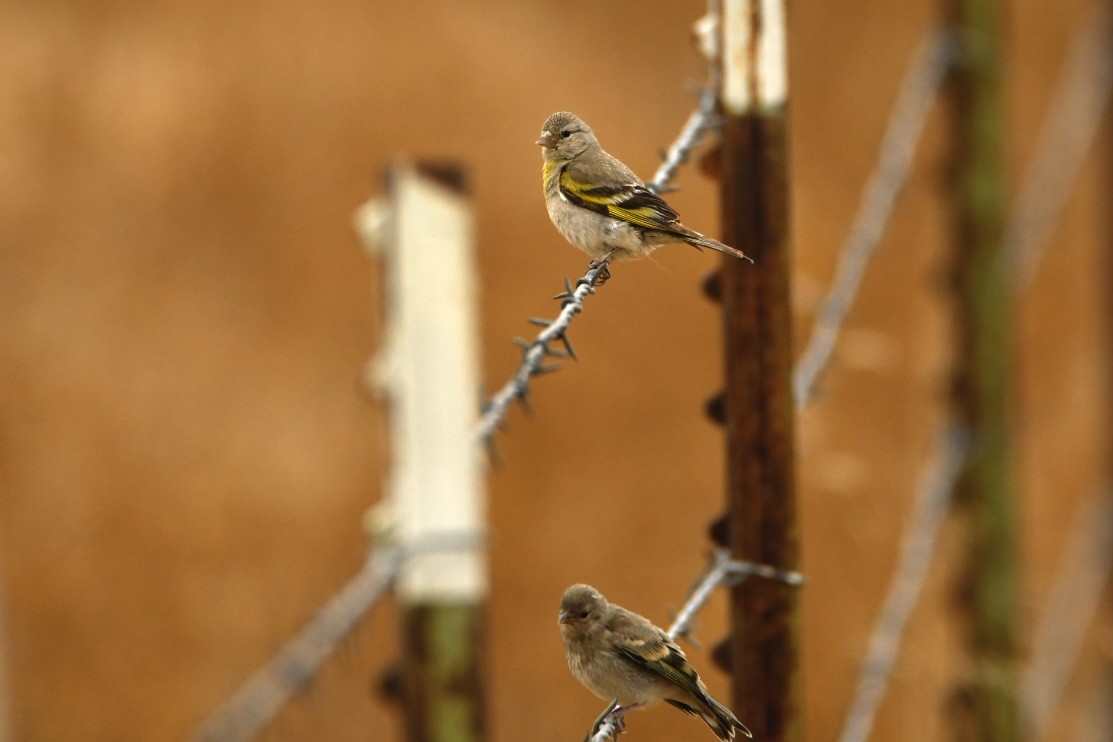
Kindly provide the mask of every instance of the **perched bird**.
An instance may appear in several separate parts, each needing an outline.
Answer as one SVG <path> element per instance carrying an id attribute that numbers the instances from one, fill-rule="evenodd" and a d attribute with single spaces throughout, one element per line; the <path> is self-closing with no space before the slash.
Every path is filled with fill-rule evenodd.
<path id="1" fill-rule="evenodd" d="M 664 701 L 689 714 L 701 717 L 721 741 L 733 740 L 737 729 L 746 737 L 753 736 L 731 711 L 711 697 L 696 671 L 688 662 L 682 650 L 664 632 L 642 616 L 610 603 L 592 586 L 577 584 L 568 588 L 562 599 L 558 620 L 569 666 L 574 676 L 596 695 L 605 700 L 616 699 L 619 706 L 609 714 L 621 726 L 622 715 L 626 711 Z"/>
<path id="2" fill-rule="evenodd" d="M 615 259 L 625 259 L 647 255 L 662 244 L 681 242 L 700 248 L 705 247 L 746 260 L 751 260 L 739 250 L 707 237 L 683 225 L 677 213 L 659 196 L 651 190 L 624 164 L 602 149 L 591 128 L 571 112 L 556 112 L 546 120 L 537 143 L 543 147 L 543 189 L 549 216 L 558 230 L 568 241 L 591 256 L 593 266 Z"/>

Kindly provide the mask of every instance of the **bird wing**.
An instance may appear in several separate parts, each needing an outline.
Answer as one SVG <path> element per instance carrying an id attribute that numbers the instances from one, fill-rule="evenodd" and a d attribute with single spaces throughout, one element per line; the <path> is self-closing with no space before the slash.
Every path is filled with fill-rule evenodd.
<path id="1" fill-rule="evenodd" d="M 604 184 L 593 184 L 586 179 L 577 177 L 574 164 L 565 168 L 561 174 L 559 184 L 562 195 L 571 203 L 646 229 L 673 231 L 679 215 L 659 196 L 636 180 Z"/>
<path id="2" fill-rule="evenodd" d="M 612 627 L 619 656 L 639 667 L 662 677 L 681 689 L 698 698 L 702 698 L 705 693 L 697 672 L 688 662 L 682 650 L 662 632 L 651 624 L 643 626 L 636 621 L 619 621 Z"/>

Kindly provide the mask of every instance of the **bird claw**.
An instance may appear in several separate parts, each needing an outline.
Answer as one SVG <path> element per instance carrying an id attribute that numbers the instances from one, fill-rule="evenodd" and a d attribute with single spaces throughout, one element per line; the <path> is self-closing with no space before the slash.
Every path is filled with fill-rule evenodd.
<path id="1" fill-rule="evenodd" d="M 593 259 L 589 262 L 588 270 L 601 269 L 597 275 L 594 284 L 596 286 L 601 286 L 612 277 L 609 270 L 609 263 L 611 259 L 617 251 L 615 248 L 599 258 Z"/>
<path id="2" fill-rule="evenodd" d="M 627 709 L 620 707 L 616 699 L 602 712 L 593 725 L 591 731 L 584 742 L 588 742 L 596 736 L 605 725 L 609 724 L 612 732 L 608 735 L 608 739 L 617 740 L 619 735 L 625 731 L 624 713 Z"/>
<path id="3" fill-rule="evenodd" d="M 625 733 L 625 724 L 624 709 L 616 709 L 605 714 L 595 728 L 592 736 L 597 733 L 602 726 L 609 724 L 611 728 L 611 734 L 606 738 L 618 741 L 619 735 Z"/>
<path id="4" fill-rule="evenodd" d="M 613 705 L 601 718 L 602 723 L 610 722 L 614 731 L 611 738 L 617 740 L 619 735 L 625 732 L 625 714 L 629 711 L 637 708 L 642 704 L 633 704 L 624 706 Z"/>

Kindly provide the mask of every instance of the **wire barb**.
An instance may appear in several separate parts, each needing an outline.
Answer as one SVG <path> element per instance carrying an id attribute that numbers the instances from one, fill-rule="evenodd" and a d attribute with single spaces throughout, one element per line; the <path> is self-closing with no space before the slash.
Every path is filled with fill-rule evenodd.
<path id="1" fill-rule="evenodd" d="M 729 561 L 724 583 L 732 586 L 740 583 L 750 576 L 755 576 L 782 582 L 791 586 L 802 586 L 805 582 L 804 576 L 799 572 L 777 568 L 767 565 L 741 561 Z"/>
<path id="2" fill-rule="evenodd" d="M 568 356 L 573 360 L 579 361 L 566 330 L 557 336 L 558 338 L 563 344 Z"/>
<path id="3" fill-rule="evenodd" d="M 714 551 L 710 565 L 692 590 L 667 632 L 671 640 L 682 637 L 688 638 L 696 616 L 709 599 L 714 590 L 720 585 L 735 586 L 742 583 L 752 575 L 781 582 L 791 586 L 802 586 L 806 580 L 801 573 L 768 565 L 731 559 L 729 550 L 724 548 Z"/>
<path id="4" fill-rule="evenodd" d="M 557 318 L 551 321 L 530 318 L 529 323 L 544 327 L 531 342 L 515 337 L 514 342 L 522 348 L 523 356 L 517 372 L 483 407 L 482 415 L 476 427 L 476 438 L 490 449 L 489 441 L 501 424 L 511 403 L 526 394 L 530 378 L 555 371 L 561 367 L 557 364 L 545 364 L 544 359 L 552 357 L 576 357 L 567 338 L 568 327 L 575 315 L 582 311 L 584 299 L 594 291 L 595 283 L 606 266 L 605 262 L 588 269 L 575 286 L 565 277 L 565 292 L 553 297 L 562 300 L 562 308 Z M 558 340 L 564 347 L 564 352 L 550 344 Z"/>

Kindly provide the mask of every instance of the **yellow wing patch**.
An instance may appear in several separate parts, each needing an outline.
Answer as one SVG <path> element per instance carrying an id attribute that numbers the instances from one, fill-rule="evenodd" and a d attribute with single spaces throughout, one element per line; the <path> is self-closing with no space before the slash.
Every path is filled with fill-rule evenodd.
<path id="1" fill-rule="evenodd" d="M 612 204 L 608 204 L 608 212 L 610 216 L 645 228 L 654 229 L 667 228 L 669 222 L 662 220 L 659 212 L 651 207 L 644 206 L 631 209 Z"/>
<path id="2" fill-rule="evenodd" d="M 569 200 L 576 204 L 592 210 L 646 229 L 671 230 L 678 215 L 662 199 L 643 186 L 634 184 L 612 187 L 590 187 L 577 182 L 566 169 L 560 175 L 560 188 Z"/>
<path id="3" fill-rule="evenodd" d="M 543 163 L 543 177 L 542 179 L 543 193 L 547 193 L 550 181 L 555 174 L 556 170 L 560 167 L 559 163 L 547 161 Z"/>

